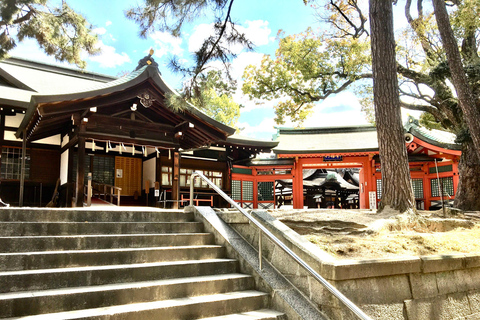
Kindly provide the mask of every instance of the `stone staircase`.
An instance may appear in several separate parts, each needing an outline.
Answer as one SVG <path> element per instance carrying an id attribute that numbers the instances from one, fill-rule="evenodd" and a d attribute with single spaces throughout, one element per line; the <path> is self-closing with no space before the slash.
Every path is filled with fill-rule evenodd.
<path id="1" fill-rule="evenodd" d="M 127 211 L 110 210 L 106 211 L 81 209 L 77 210 L 12 208 L 2 208 L 0 212 L 0 319 L 17 319 L 25 317 L 29 319 L 203 319 L 286 319 L 282 313 L 268 309 L 270 295 L 255 290 L 253 277 L 238 273 L 238 261 L 225 257 L 225 248 L 214 244 L 213 234 L 203 233 L 203 224 L 193 221 L 193 214 L 169 210 L 161 211 L 157 210 Z"/>

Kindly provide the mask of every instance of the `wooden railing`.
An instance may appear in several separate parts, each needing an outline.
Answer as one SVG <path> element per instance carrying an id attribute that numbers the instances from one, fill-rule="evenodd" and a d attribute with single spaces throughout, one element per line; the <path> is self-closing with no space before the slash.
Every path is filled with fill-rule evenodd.
<path id="1" fill-rule="evenodd" d="M 91 206 L 91 197 L 97 197 L 98 199 L 102 199 L 107 202 L 114 204 L 114 200 L 116 197 L 116 205 L 120 207 L 121 192 L 122 188 L 117 187 L 105 184 L 92 181 L 89 180 L 87 186 L 85 186 L 86 190 L 85 195 L 86 193 L 87 199 L 87 206 Z"/>

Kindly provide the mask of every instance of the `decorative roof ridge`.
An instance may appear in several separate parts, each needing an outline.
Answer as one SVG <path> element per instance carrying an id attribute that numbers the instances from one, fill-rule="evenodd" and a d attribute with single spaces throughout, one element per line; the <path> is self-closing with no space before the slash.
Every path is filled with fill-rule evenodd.
<path id="1" fill-rule="evenodd" d="M 135 70 L 136 71 L 140 69 L 145 66 L 152 66 L 156 68 L 160 75 L 161 75 L 161 73 L 158 67 L 159 66 L 152 56 L 154 52 L 155 51 L 151 48 L 149 51 L 149 54 L 138 61 L 138 64 Z"/>
<path id="2" fill-rule="evenodd" d="M 419 139 L 431 144 L 448 149 L 457 150 L 461 150 L 461 145 L 455 142 L 455 134 L 445 131 L 433 129 L 430 129 L 420 125 L 418 119 L 411 116 L 409 116 L 404 126 L 405 131 L 411 134 Z M 440 137 L 440 133 L 444 136 L 445 137 Z"/>

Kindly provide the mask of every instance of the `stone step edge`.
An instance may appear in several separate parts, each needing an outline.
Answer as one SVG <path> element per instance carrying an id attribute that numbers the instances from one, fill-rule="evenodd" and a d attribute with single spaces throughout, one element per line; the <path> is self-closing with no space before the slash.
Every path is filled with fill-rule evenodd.
<path id="1" fill-rule="evenodd" d="M 44 239 L 62 239 L 69 238 L 67 239 L 86 238 L 107 238 L 124 237 L 128 238 L 129 237 L 143 237 L 166 236 L 183 236 L 187 235 L 196 236 L 203 236 L 210 235 L 210 233 L 198 232 L 187 232 L 183 233 L 173 233 L 137 234 L 103 234 L 71 235 L 66 235 L 44 236 L 18 236 L 0 237 L 0 241 L 4 240 L 13 239 L 20 239 L 31 240 L 35 239 L 39 240 Z"/>
<path id="2" fill-rule="evenodd" d="M 116 265 L 87 266 L 78 267 L 62 268 L 38 269 L 28 270 L 24 270 L 4 271 L 0 272 L 0 278 L 3 276 L 21 275 L 32 274 L 53 274 L 57 273 L 80 272 L 102 270 L 114 270 L 129 269 L 138 268 L 153 267 L 182 265 L 195 264 L 211 263 L 220 262 L 233 262 L 238 261 L 234 259 L 219 258 L 215 259 L 190 260 L 174 261 L 169 261 L 149 263 L 124 264 Z"/>
<path id="3" fill-rule="evenodd" d="M 115 314 L 120 314 L 129 312 L 148 311 L 150 310 L 192 306 L 199 305 L 211 302 L 224 302 L 246 298 L 264 297 L 269 295 L 266 293 L 254 290 L 246 290 L 219 294 L 198 296 L 150 302 L 137 303 L 107 307 L 72 311 L 56 313 L 28 316 L 28 320 L 60 320 L 83 319 L 87 319 L 90 317 L 94 317 L 109 316 L 113 318 Z M 6 318 L 2 320 L 20 319 L 24 317 L 18 318 Z"/>
<path id="4" fill-rule="evenodd" d="M 20 252 L 14 252 L 0 253 L 0 258 L 3 256 L 23 256 L 46 255 L 56 255 L 86 253 L 105 253 L 116 252 L 120 253 L 127 252 L 134 252 L 155 251 L 166 250 L 164 251 L 173 250 L 199 249 L 222 248 L 222 245 L 191 245 L 187 246 L 184 245 L 180 246 L 171 246 L 149 247 L 135 247 L 131 248 L 127 247 L 120 248 L 102 249 L 84 249 L 80 250 L 44 251 Z"/>
<path id="5" fill-rule="evenodd" d="M 203 318 L 200 320 L 221 320 L 225 319 L 238 320 L 259 320 L 276 319 L 285 315 L 286 314 L 270 309 L 260 309 L 260 310 L 226 315 L 214 317 Z"/>
<path id="6" fill-rule="evenodd" d="M 193 221 L 62 221 L 57 221 L 0 221 L 0 224 L 16 224 L 20 225 L 31 224 L 45 225 L 50 224 L 83 224 L 87 225 L 92 224 L 90 225 L 99 224 L 140 224 L 202 224 L 201 222 Z"/>
<path id="7" fill-rule="evenodd" d="M 145 281 L 122 283 L 88 286 L 63 288 L 57 289 L 37 290 L 17 292 L 0 293 L 0 302 L 13 299 L 17 299 L 34 298 L 46 296 L 53 297 L 67 294 L 69 295 L 95 292 L 112 291 L 135 288 L 135 289 L 139 289 L 157 286 L 161 286 L 199 282 L 236 279 L 246 278 L 250 278 L 253 276 L 237 273 L 230 273 L 226 274 L 210 275 L 168 279 Z"/>

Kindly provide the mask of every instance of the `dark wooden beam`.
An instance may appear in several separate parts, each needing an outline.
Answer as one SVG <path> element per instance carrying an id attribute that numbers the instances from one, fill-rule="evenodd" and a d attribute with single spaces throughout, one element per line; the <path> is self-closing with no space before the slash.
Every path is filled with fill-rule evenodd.
<path id="1" fill-rule="evenodd" d="M 69 142 L 66 144 L 61 148 L 61 153 L 65 152 L 64 151 L 68 150 L 73 147 L 78 143 L 78 135 L 70 135 Z"/>
<path id="2" fill-rule="evenodd" d="M 48 115 L 77 112 L 89 109 L 92 107 L 102 108 L 103 107 L 117 104 L 131 100 L 137 99 L 137 95 L 141 86 L 131 88 L 125 91 L 108 94 L 104 96 L 98 97 L 88 97 L 74 101 L 67 101 L 59 103 L 41 103 L 38 108 L 39 114 L 43 116 Z"/>
<path id="3" fill-rule="evenodd" d="M 103 134 L 105 133 L 87 131 L 83 136 L 88 139 L 103 140 L 109 140 L 113 142 L 122 142 L 128 144 L 143 145 L 155 147 L 179 148 L 181 146 L 176 142 L 172 141 L 168 141 L 160 139 L 147 139 L 131 138 L 126 136 Z"/>
<path id="4" fill-rule="evenodd" d="M 91 127 L 95 125 L 103 127 L 107 126 L 118 127 L 122 127 L 122 131 L 124 129 L 128 130 L 133 129 L 133 130 L 141 128 L 141 129 L 155 132 L 166 133 L 174 133 L 174 127 L 170 125 L 158 123 L 154 123 L 128 119 L 124 118 L 116 118 L 98 114 L 93 114 L 89 119 L 87 127 Z"/>

